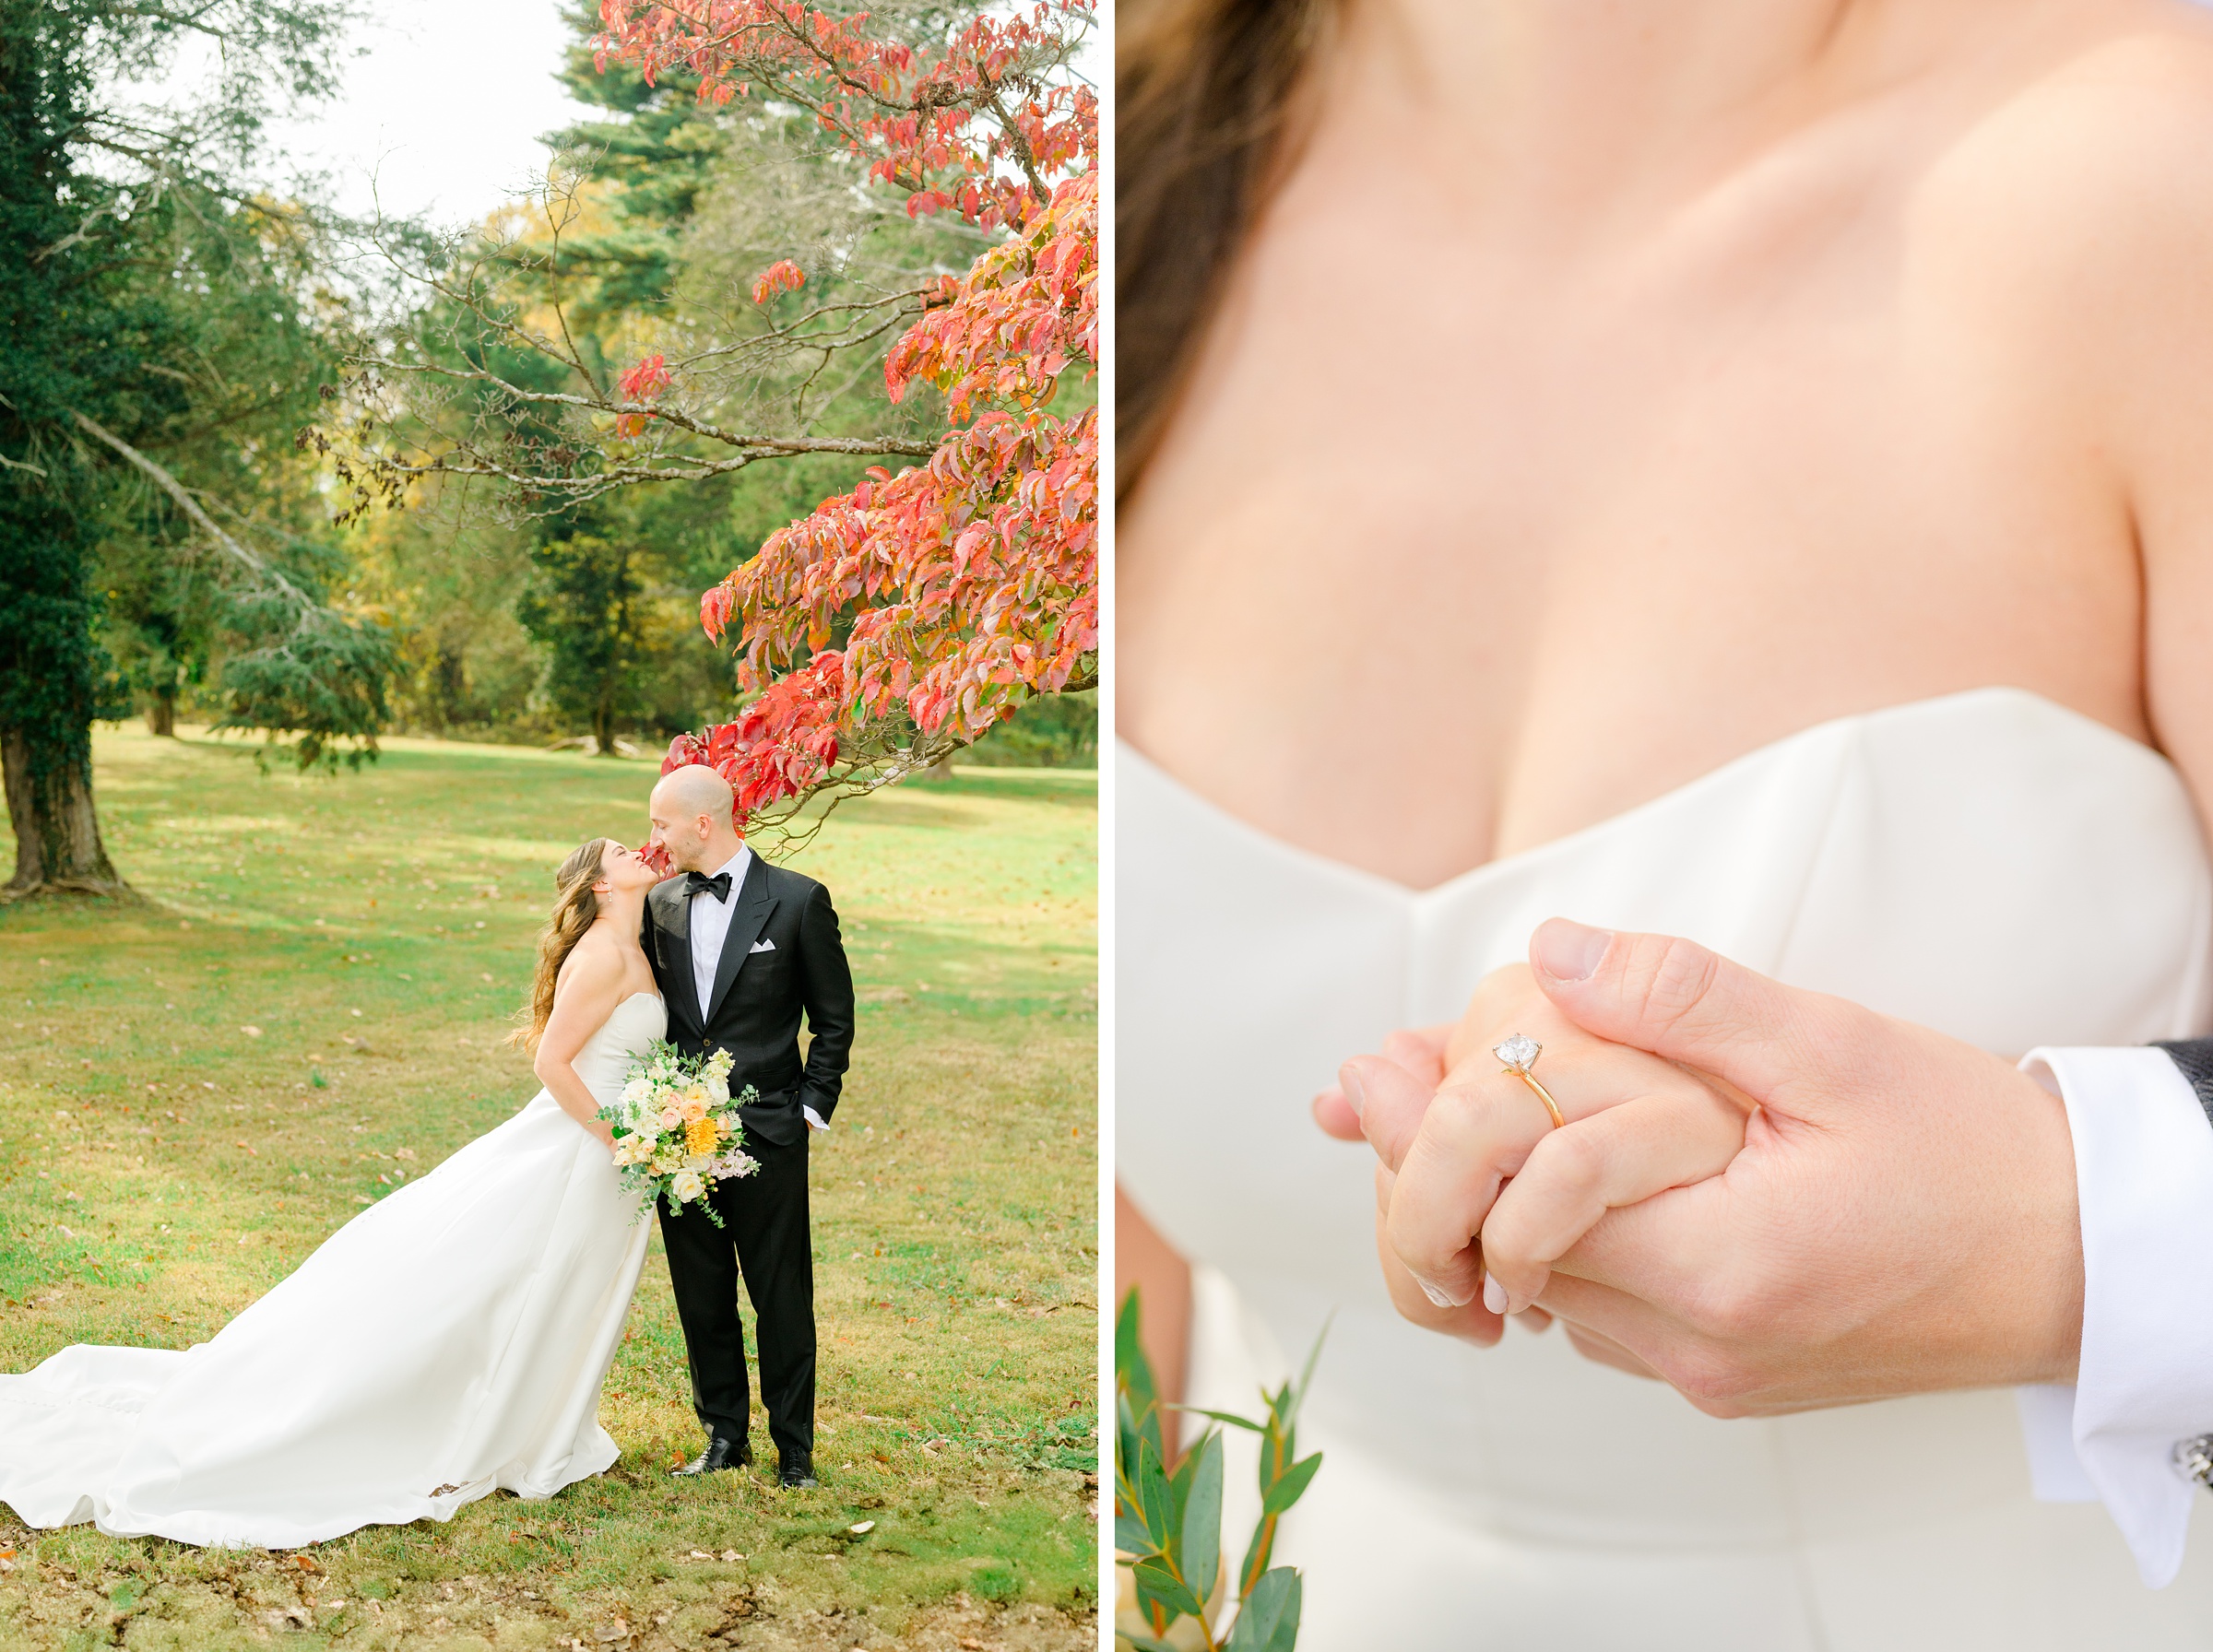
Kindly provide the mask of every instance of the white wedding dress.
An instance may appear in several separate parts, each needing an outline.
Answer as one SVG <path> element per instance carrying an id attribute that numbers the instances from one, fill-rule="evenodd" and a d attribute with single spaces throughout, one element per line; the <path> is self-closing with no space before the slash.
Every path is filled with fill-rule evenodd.
<path id="1" fill-rule="evenodd" d="M 1757 970 L 1924 1023 L 2009 1056 L 2041 1044 L 2130 1045 L 2207 1027 L 2213 877 L 2187 794 L 2160 755 L 2033 694 L 1991 688 L 1808 728 L 1593 828 L 1418 892 L 1283 844 L 1210 806 L 1126 748 L 1117 768 L 1117 1168 L 1136 1204 L 1198 1268 L 1189 1403 L 1246 1412 L 1336 1313 L 1302 1423 L 1300 1448 L 1326 1454 L 1317 1479 L 1286 1524 L 1278 1556 L 1306 1570 L 1304 1652 L 1485 1648 L 1725 1652 L 2066 1652 L 2213 1647 L 2213 1552 L 2195 1544 L 2172 1587 L 2146 1589 L 2122 1538 L 2099 1504 L 2035 1503 L 2015 1398 L 2006 1392 L 1960 1392 L 1756 1422 L 1708 1419 L 1670 1390 L 1580 1359 L 1560 1335 L 1514 1327 L 1488 1351 L 1414 1329 L 1391 1309 L 1375 1259 L 1370 1151 L 1321 1137 L 1308 1106 L 1347 1055 L 1374 1049 L 1391 1028 L 1453 1020 L 1484 974 L 1525 957 L 1530 932 L 1546 917 L 1689 936 Z M 1241 1543 L 1258 1503 L 1233 1460 L 1225 1529 Z"/>
<path id="2" fill-rule="evenodd" d="M 597 1421 L 598 1398 L 643 1263 L 649 1232 L 603 1147 L 543 1091 L 516 1115 L 354 1219 L 208 1342 L 183 1351 L 81 1345 L 62 1350 L 26 1375 L 0 1376 L 0 1498 L 34 1528 L 92 1521 L 112 1536 L 158 1535 L 195 1544 L 288 1548 L 328 1540 L 364 1526 L 444 1518 L 499 1487 L 538 1499 L 613 1465 L 620 1450 Z M 629 1056 L 662 1034 L 666 1016 L 659 997 L 644 992 L 621 1002 L 575 1058 L 575 1069 L 603 1103 L 619 1093 Z"/>

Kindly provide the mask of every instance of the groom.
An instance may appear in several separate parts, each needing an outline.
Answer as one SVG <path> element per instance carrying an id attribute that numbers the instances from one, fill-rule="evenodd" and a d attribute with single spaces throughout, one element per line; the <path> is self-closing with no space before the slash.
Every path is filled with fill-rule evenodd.
<path id="1" fill-rule="evenodd" d="M 753 1086 L 759 1100 L 741 1108 L 746 1150 L 761 1164 L 754 1174 L 723 1183 L 711 1197 L 722 1228 L 694 1207 L 674 1216 L 660 1200 L 660 1218 L 675 1299 L 685 1338 L 696 1413 L 710 1435 L 704 1452 L 676 1473 L 702 1474 L 750 1465 L 750 1404 L 737 1288 L 740 1270 L 755 1310 L 761 1388 L 783 1487 L 811 1487 L 816 1350 L 807 1183 L 808 1135 L 827 1127 L 838 1098 L 854 1033 L 854 993 L 835 914 L 823 885 L 754 857 L 735 829 L 732 788 L 712 768 L 693 764 L 665 774 L 650 796 L 651 841 L 664 849 L 677 873 L 650 891 L 642 941 L 666 1004 L 669 1041 L 689 1056 L 717 1048 L 731 1055 L 730 1092 Z M 802 1011 L 813 1037 L 802 1065 L 799 1039 Z"/>

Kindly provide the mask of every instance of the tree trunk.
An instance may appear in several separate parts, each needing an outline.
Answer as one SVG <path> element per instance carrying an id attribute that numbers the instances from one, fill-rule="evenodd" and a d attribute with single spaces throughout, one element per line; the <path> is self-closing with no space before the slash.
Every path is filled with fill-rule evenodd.
<path id="1" fill-rule="evenodd" d="M 603 695 L 594 711 L 593 726 L 598 756 L 616 757 L 614 696 L 611 689 Z"/>
<path id="2" fill-rule="evenodd" d="M 465 655 L 445 639 L 441 639 L 432 671 L 433 699 L 442 731 L 459 722 L 467 692 Z"/>
<path id="3" fill-rule="evenodd" d="M 94 805 L 89 748 L 67 753 L 38 754 L 21 729 L 0 731 L 0 768 L 4 768 L 6 801 L 18 844 L 15 875 L 0 894 L 10 899 L 43 891 L 68 891 L 111 896 L 128 892 L 103 850 Z M 41 754 L 59 760 L 41 764 L 33 761 Z"/>
<path id="4" fill-rule="evenodd" d="M 150 733 L 159 738 L 174 738 L 176 694 L 173 687 L 155 690 L 146 713 L 146 722 Z"/>

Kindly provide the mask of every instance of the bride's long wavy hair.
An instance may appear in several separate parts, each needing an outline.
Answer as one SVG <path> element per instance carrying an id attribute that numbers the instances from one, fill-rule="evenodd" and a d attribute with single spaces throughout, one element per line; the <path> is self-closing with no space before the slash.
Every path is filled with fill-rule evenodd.
<path id="1" fill-rule="evenodd" d="M 606 839 L 592 839 L 568 855 L 555 874 L 556 901 L 538 940 L 537 960 L 528 1004 L 516 1019 L 527 1023 L 510 1035 L 509 1042 L 535 1051 L 551 1013 L 560 970 L 564 962 L 597 919 L 599 905 L 592 886 L 599 879 Z"/>
<path id="2" fill-rule="evenodd" d="M 1117 494 L 1126 499 L 1158 444 L 1239 245 L 1294 154 L 1300 133 L 1296 104 L 1309 65 L 1320 60 L 1339 0 L 1130 0 L 1117 11 Z"/>

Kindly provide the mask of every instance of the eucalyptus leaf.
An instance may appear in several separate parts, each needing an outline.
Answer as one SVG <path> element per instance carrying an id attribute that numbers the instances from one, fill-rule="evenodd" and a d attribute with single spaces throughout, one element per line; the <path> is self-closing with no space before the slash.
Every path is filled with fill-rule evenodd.
<path id="1" fill-rule="evenodd" d="M 1160 1552 L 1161 1547 L 1140 1515 L 1118 1511 L 1115 1525 L 1115 1542 L 1118 1551 L 1138 1558 L 1142 1558 Z"/>
<path id="2" fill-rule="evenodd" d="M 1288 1566 L 1268 1571 L 1256 1585 L 1236 1621 L 1225 1652 L 1294 1652 L 1301 1609 L 1302 1584 L 1298 1573 Z"/>
<path id="3" fill-rule="evenodd" d="M 1182 1537 L 1181 1571 L 1193 1594 L 1203 1603 L 1212 1594 L 1219 1569 L 1224 1462 L 1223 1436 L 1211 1430 L 1192 1455 L 1196 1464 L 1186 1505 Z"/>
<path id="4" fill-rule="evenodd" d="M 1218 1422 L 1232 1425 L 1256 1433 L 1265 1433 L 1265 1424 L 1238 1415 L 1195 1407 L 1178 1405 L 1170 1405 L 1165 1409 L 1193 1415 L 1204 1417 Z"/>
<path id="5" fill-rule="evenodd" d="M 1319 1332 L 1308 1356 L 1296 1389 L 1290 1399 L 1290 1409 L 1294 1415 L 1302 1405 L 1310 1386 L 1321 1349 L 1334 1317 L 1333 1312 L 1325 1318 L 1322 1329 Z"/>
<path id="6" fill-rule="evenodd" d="M 1133 1568 L 1133 1575 L 1142 1591 L 1150 1594 L 1176 1614 L 1197 1616 L 1202 1611 L 1202 1605 L 1185 1582 L 1164 1562 L 1156 1559 L 1140 1562 Z"/>
<path id="7" fill-rule="evenodd" d="M 1279 1515 L 1288 1510 L 1305 1492 L 1322 1461 L 1322 1454 L 1316 1453 L 1295 1464 L 1266 1490 L 1263 1504 L 1264 1512 Z"/>
<path id="8" fill-rule="evenodd" d="M 1171 1624 L 1183 1614 L 1180 1609 L 1155 1596 L 1148 1587 L 1142 1575 L 1135 1575 L 1133 1568 L 1133 1578 L 1139 1609 L 1148 1622 L 1157 1622 L 1165 1625 Z"/>
<path id="9" fill-rule="evenodd" d="M 1181 1512 L 1180 1503 L 1171 1503 L 1170 1483 L 1150 1442 L 1141 1440 L 1138 1457 L 1137 1488 L 1139 1495 L 1139 1512 L 1161 1549 L 1174 1554 Z"/>

